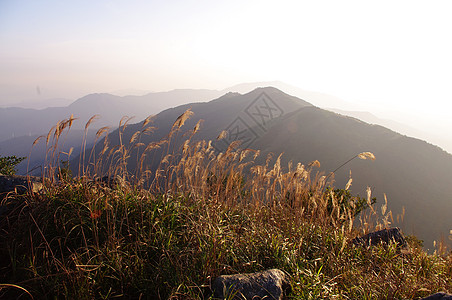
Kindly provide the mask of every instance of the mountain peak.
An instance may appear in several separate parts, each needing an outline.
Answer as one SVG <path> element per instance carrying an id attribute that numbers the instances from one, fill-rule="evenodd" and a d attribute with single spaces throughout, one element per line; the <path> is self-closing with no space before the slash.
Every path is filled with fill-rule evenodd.
<path id="1" fill-rule="evenodd" d="M 265 81 L 263 82 L 255 82 L 243 83 L 235 85 L 226 89 L 222 90 L 223 93 L 228 92 L 238 92 L 242 94 L 248 93 L 248 92 L 257 88 L 268 87 L 277 87 L 284 86 L 284 83 L 283 83 L 279 81 Z"/>
<path id="2" fill-rule="evenodd" d="M 264 87 L 258 87 L 251 91 L 250 93 L 257 92 L 274 92 L 285 93 L 279 89 L 273 86 L 266 86 Z"/>

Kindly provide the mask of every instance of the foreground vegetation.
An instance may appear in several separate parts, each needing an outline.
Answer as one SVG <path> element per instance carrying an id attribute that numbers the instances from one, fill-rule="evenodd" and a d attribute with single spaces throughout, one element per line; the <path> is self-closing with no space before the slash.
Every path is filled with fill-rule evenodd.
<path id="1" fill-rule="evenodd" d="M 395 245 L 364 248 L 353 246 L 349 241 L 358 235 L 390 225 L 392 216 L 385 203 L 377 210 L 369 191 L 367 199 L 352 196 L 348 190 L 349 184 L 343 189 L 330 189 L 332 176 L 324 176 L 316 171 L 319 163 L 290 165 L 284 168 L 280 165 L 280 157 L 269 157 L 264 165 L 253 164 L 259 151 L 237 149 L 238 143 L 232 143 L 225 153 L 217 153 L 206 141 L 191 141 L 200 124 L 189 132 L 185 140 L 178 140 L 184 121 L 190 116 L 188 111 L 175 122 L 172 130 L 164 140 L 147 145 L 140 145 L 140 135 L 152 132 L 149 119 L 144 122 L 142 130 L 117 147 L 110 149 L 106 138 L 100 156 L 86 167 L 81 167 L 79 176 L 73 179 L 66 163 L 62 165 L 58 145 L 72 124 L 72 118 L 59 123 L 45 138 L 49 149 L 43 190 L 39 193 L 14 194 L 4 198 L 0 227 L 0 297 L 92 299 L 130 298 L 137 299 L 201 299 L 209 297 L 211 283 L 218 275 L 278 268 L 290 274 L 292 290 L 290 297 L 296 299 L 416 299 L 438 291 L 452 291 L 452 256 L 439 251 L 432 256 L 424 252 L 415 238 L 410 238 L 411 252 L 402 254 Z M 126 168 L 132 149 L 142 149 L 135 158 L 140 163 L 158 150 L 160 166 L 156 171 L 147 170 L 143 162 L 133 176 Z M 99 170 L 108 165 L 108 177 L 101 177 Z M 81 162 L 94 155 L 84 153 L 82 144 Z M 372 158 L 371 153 L 361 153 L 358 158 Z M 98 132 L 98 138 L 107 133 L 104 128 Z M 121 122 L 120 127 L 125 128 L 127 122 Z"/>

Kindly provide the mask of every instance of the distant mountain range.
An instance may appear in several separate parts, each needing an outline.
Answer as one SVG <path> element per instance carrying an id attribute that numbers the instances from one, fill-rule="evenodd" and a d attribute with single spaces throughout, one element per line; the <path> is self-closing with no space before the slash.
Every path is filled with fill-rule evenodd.
<path id="1" fill-rule="evenodd" d="M 445 150 L 452 154 L 452 135 L 445 134 L 446 130 L 438 131 L 434 131 L 430 128 L 426 128 L 420 125 L 416 126 L 412 124 L 409 126 L 403 123 L 397 122 L 391 119 L 378 117 L 369 112 L 363 111 L 356 111 L 356 105 L 333 96 L 327 94 L 304 90 L 294 86 L 278 81 L 271 81 L 267 82 L 243 83 L 224 90 L 224 92 L 231 91 L 242 93 L 246 93 L 256 88 L 270 86 L 277 88 L 289 94 L 305 100 L 318 107 L 339 113 L 343 115 L 354 117 L 371 124 L 380 125 L 408 136 L 422 139 L 434 144 L 439 145 Z M 425 110 L 428 111 L 428 106 Z"/>
<path id="2" fill-rule="evenodd" d="M 399 122 L 393 121 L 394 120 L 380 118 L 369 112 L 363 111 L 351 111 L 343 110 L 335 108 L 327 108 L 325 109 L 342 115 L 349 116 L 356 118 L 370 124 L 380 125 L 388 128 L 399 133 L 404 134 L 408 136 L 415 137 L 421 136 L 426 133 L 412 127 Z"/>
<path id="3" fill-rule="evenodd" d="M 384 203 L 383 192 L 387 195 L 390 207 L 395 215 L 402 213 L 402 207 L 407 208 L 403 224 L 394 224 L 403 228 L 406 232 L 415 234 L 425 241 L 426 248 L 431 248 L 434 239 L 438 240 L 441 235 L 447 239 L 452 223 L 449 214 L 452 210 L 452 196 L 450 192 L 452 163 L 452 156 L 438 147 L 421 140 L 405 136 L 378 125 L 372 125 L 357 119 L 318 108 L 303 100 L 284 93 L 276 88 L 258 88 L 246 94 L 230 93 L 207 103 L 192 103 L 165 110 L 155 116 L 152 125 L 158 128 L 152 135 L 140 137 L 145 144 L 160 140 L 167 135 L 175 119 L 190 107 L 195 115 L 185 124 L 187 130 L 191 130 L 199 119 L 203 120 L 202 126 L 195 138 L 215 141 L 217 136 L 224 130 L 228 133 L 226 139 L 214 142 L 214 146 L 220 151 L 224 151 L 233 140 L 242 140 L 242 146 L 262 150 L 261 158 L 265 159 L 267 154 L 271 152 L 278 156 L 282 152 L 283 165 L 290 161 L 307 164 L 314 160 L 320 160 L 321 170 L 327 173 L 335 169 L 344 162 L 363 151 L 369 151 L 375 154 L 376 161 L 353 160 L 335 173 L 336 187 L 344 187 L 349 178 L 350 170 L 353 178 L 352 191 L 364 197 L 367 185 L 371 187 L 380 204 Z M 129 140 L 134 133 L 142 128 L 142 123 L 128 125 L 124 133 L 123 141 Z M 118 132 L 113 132 L 108 136 L 112 145 L 118 144 Z M 129 161 L 130 168 L 134 169 L 134 160 Z"/>
<path id="4" fill-rule="evenodd" d="M 188 103 L 209 101 L 230 92 L 246 93 L 259 87 L 272 86 L 303 99 L 306 99 L 315 105 L 321 107 L 343 107 L 345 102 L 337 98 L 320 93 L 305 91 L 278 81 L 265 82 L 244 83 L 221 90 L 206 90 L 182 89 L 165 92 L 148 93 L 142 96 L 129 95 L 124 97 L 105 93 L 87 95 L 68 105 L 63 105 L 70 100 L 64 99 L 53 99 L 46 101 L 50 104 L 60 103 L 56 106 L 40 109 L 34 109 L 33 106 L 42 107 L 42 103 L 38 104 L 28 101 L 30 108 L 16 107 L 0 107 L 0 141 L 6 140 L 17 137 L 44 134 L 60 120 L 66 119 L 72 114 L 80 120 L 74 123 L 75 129 L 82 129 L 91 116 L 98 114 L 101 118 L 92 124 L 92 128 L 98 128 L 106 126 L 116 127 L 123 116 L 134 116 L 136 121 L 140 121 L 150 115 L 156 114 L 166 109 Z"/>
<path id="5" fill-rule="evenodd" d="M 80 129 L 84 128 L 85 124 L 91 116 L 97 114 L 102 117 L 92 125 L 93 128 L 99 128 L 105 126 L 109 126 L 116 127 L 120 119 L 124 116 L 135 116 L 137 121 L 141 120 L 164 109 L 190 102 L 199 101 L 206 101 L 218 97 L 219 91 L 203 90 L 175 90 L 169 92 L 153 93 L 142 96 L 127 96 L 121 97 L 108 94 L 91 94 L 81 98 L 66 107 L 53 107 L 40 110 L 10 107 L 11 108 L 0 108 L 0 141 L 25 135 L 33 135 L 45 133 L 60 120 L 68 118 L 72 114 L 80 120 L 74 124 L 74 129 Z"/>
<path id="6" fill-rule="evenodd" d="M 73 114 L 78 120 L 74 121 L 72 129 L 65 143 L 65 152 L 72 146 L 75 150 L 72 155 L 76 155 L 83 136 L 83 131 L 86 123 L 92 116 L 97 114 L 101 117 L 91 124 L 89 132 L 89 143 L 94 141 L 93 137 L 97 129 L 108 125 L 113 129 L 117 128 L 120 119 L 124 116 L 134 116 L 137 122 L 164 109 L 190 102 L 210 100 L 220 95 L 220 91 L 204 90 L 190 90 L 175 90 L 167 92 L 153 93 L 142 96 L 127 96 L 121 97 L 109 94 L 91 94 L 79 99 L 68 106 L 62 107 L 52 107 L 39 110 L 14 107 L 0 108 L 0 156 L 15 155 L 28 157 L 33 142 L 39 135 L 45 135 L 58 121 L 69 118 Z M 30 169 L 42 163 L 46 155 L 46 149 L 41 143 L 33 148 L 32 159 L 29 163 Z M 24 161 L 18 167 L 18 172 L 23 175 L 27 170 L 28 161 Z"/>
<path id="7" fill-rule="evenodd" d="M 73 100 L 62 98 L 54 98 L 50 99 L 40 99 L 26 100 L 18 102 L 6 104 L 3 104 L 0 106 L 4 108 L 9 107 L 25 108 L 30 109 L 38 109 L 36 110 L 44 109 L 50 107 L 62 107 L 70 105 L 73 101 Z"/>
<path id="8" fill-rule="evenodd" d="M 302 92 L 312 99 L 317 100 L 321 98 L 315 96 L 320 93 L 304 92 L 276 80 L 275 82 L 266 82 L 244 83 L 221 90 L 208 90 L 182 89 L 165 92 L 158 92 L 150 93 L 140 96 L 133 95 L 119 96 L 103 93 L 87 95 L 66 106 L 69 100 L 65 99 L 51 99 L 44 101 L 29 101 L 19 104 L 29 108 L 19 107 L 0 107 L 0 155 L 4 156 L 9 155 L 28 156 L 32 143 L 38 136 L 47 134 L 51 127 L 61 120 L 69 118 L 72 113 L 78 119 L 73 124 L 72 131 L 78 131 L 81 136 L 77 139 L 72 132 L 70 140 L 76 142 L 83 135 L 82 131 L 86 123 L 92 116 L 97 114 L 101 117 L 90 125 L 90 135 L 93 136 L 96 130 L 105 126 L 110 126 L 113 130 L 117 127 L 120 119 L 124 116 L 134 116 L 136 122 L 169 108 L 193 102 L 203 102 L 217 98 L 229 92 L 238 92 L 245 93 L 258 87 L 273 85 L 290 91 L 296 89 L 298 93 Z M 38 163 L 45 158 L 45 148 L 34 147 L 33 154 L 33 161 L 29 164 Z M 23 174 L 27 169 L 27 162 L 22 162 L 18 167 L 18 171 Z M 140 93 L 145 91 L 136 91 L 128 90 L 117 92 L 126 93 Z M 47 103 L 50 107 L 39 110 L 32 107 L 41 107 Z M 73 146 L 76 150 L 79 145 L 67 142 L 67 146 Z M 332 101 L 324 103 L 333 103 L 336 99 L 332 97 Z"/>
<path id="9" fill-rule="evenodd" d="M 229 92 L 238 92 L 243 94 L 259 87 L 273 86 L 287 93 L 306 100 L 316 106 L 358 118 L 369 123 L 381 125 L 406 135 L 428 140 L 441 145 L 452 154 L 452 139 L 446 137 L 425 132 L 421 129 L 416 129 L 390 120 L 378 118 L 369 113 L 352 111 L 351 104 L 338 98 L 321 93 L 308 91 L 277 81 L 244 83 L 221 90 L 203 90 L 183 89 L 164 92 L 148 93 L 142 96 L 128 95 L 122 97 L 104 93 L 87 95 L 68 105 L 69 99 L 55 99 L 36 101 L 30 101 L 20 104 L 24 107 L 0 107 L 0 142 L 16 137 L 45 134 L 57 121 L 68 118 L 72 114 L 80 120 L 74 124 L 78 129 L 82 129 L 87 120 L 96 113 L 102 117 L 91 126 L 95 129 L 105 126 L 116 127 L 121 117 L 126 116 L 135 116 L 136 122 L 157 113 L 165 109 L 192 102 L 203 102 L 217 98 Z M 132 93 L 136 94 L 145 93 L 145 91 L 126 90 L 118 91 L 122 94 Z M 37 107 L 42 108 L 45 103 L 52 107 L 37 110 L 32 108 Z M 0 149 L 0 153 L 9 151 L 7 149 Z"/>
<path id="10" fill-rule="evenodd" d="M 23 175 L 30 171 L 31 172 L 28 174 L 40 176 L 43 170 L 41 168 L 45 161 L 48 148 L 46 144 L 46 138 L 42 139 L 33 146 L 33 143 L 40 135 L 26 135 L 0 142 L 0 156 L 7 156 L 14 155 L 18 157 L 26 157 L 28 158 L 18 165 L 16 169 L 18 174 Z M 60 161 L 65 161 L 79 156 L 83 139 L 84 131 L 75 129 L 70 131 L 64 135 L 59 144 L 58 152 L 60 152 Z M 92 147 L 94 143 L 96 130 L 87 130 L 87 135 L 86 139 L 88 148 Z M 71 148 L 73 148 L 71 156 L 69 158 L 65 153 L 69 153 Z M 53 145 L 51 136 L 49 143 L 50 146 Z M 51 157 L 50 153 L 48 156 Z"/>

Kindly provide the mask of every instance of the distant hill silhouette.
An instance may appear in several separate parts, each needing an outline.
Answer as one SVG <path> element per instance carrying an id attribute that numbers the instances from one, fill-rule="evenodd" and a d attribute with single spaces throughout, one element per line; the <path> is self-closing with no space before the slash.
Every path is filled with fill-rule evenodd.
<path id="1" fill-rule="evenodd" d="M 13 107 L 31 109 L 36 109 L 38 110 L 47 108 L 52 107 L 62 107 L 70 105 L 74 100 L 73 100 L 62 98 L 41 99 L 40 97 L 33 99 L 25 100 L 18 102 L 13 103 L 1 104 L 1 107 Z"/>
<path id="2" fill-rule="evenodd" d="M 285 83 L 280 81 L 268 81 L 266 82 L 256 82 L 244 83 L 233 86 L 223 90 L 224 93 L 229 92 L 233 92 L 246 93 L 259 87 L 271 86 L 279 89 L 289 94 L 305 100 L 318 107 L 345 115 L 354 117 L 366 122 L 373 124 L 381 125 L 395 131 L 409 136 L 418 138 L 440 146 L 445 150 L 452 154 L 452 138 L 443 132 L 433 131 L 428 128 L 400 123 L 391 119 L 379 118 L 366 111 L 355 111 L 357 105 L 333 96 L 323 93 L 305 90 Z"/>
<path id="3" fill-rule="evenodd" d="M 210 100 L 221 95 L 219 91 L 205 90 L 193 90 L 185 89 L 156 93 L 152 93 L 142 96 L 127 96 L 121 97 L 108 94 L 91 94 L 81 98 L 66 107 L 53 107 L 40 110 L 14 107 L 0 108 L 0 155 L 7 156 L 7 155 L 28 156 L 32 143 L 38 136 L 47 134 L 51 127 L 61 120 L 69 118 L 72 113 L 77 119 L 74 123 L 65 145 L 67 149 L 74 147 L 74 156 L 79 148 L 86 122 L 94 115 L 98 114 L 101 117 L 91 124 L 90 133 L 92 137 L 97 129 L 107 125 L 113 129 L 117 127 L 120 120 L 123 116 L 135 116 L 136 122 L 170 107 L 177 106 L 189 102 Z M 46 156 L 45 147 L 40 144 L 34 147 L 32 154 L 31 168 L 35 165 L 40 165 Z M 18 167 L 18 174 L 24 174 L 27 170 L 27 162 L 23 161 Z"/>
<path id="4" fill-rule="evenodd" d="M 14 138 L 0 142 L 0 156 L 10 156 L 14 155 L 18 157 L 27 157 L 27 159 L 21 162 L 16 168 L 19 175 L 25 175 L 29 171 L 33 171 L 29 174 L 40 176 L 42 169 L 39 167 L 43 165 L 46 158 L 47 149 L 46 144 L 46 139 L 44 138 L 40 140 L 32 147 L 33 143 L 38 137 L 38 135 L 27 136 L 29 135 Z M 67 135 L 64 135 L 59 144 L 59 152 L 64 152 L 68 153 L 71 146 L 73 150 L 70 159 L 77 157 L 79 157 L 80 149 L 82 142 L 84 133 L 83 130 L 78 130 L 74 129 L 69 131 Z M 96 130 L 90 129 L 87 133 L 87 147 L 92 147 L 95 140 L 95 136 Z M 66 160 L 69 158 L 64 154 L 60 154 L 60 160 Z M 50 145 L 52 145 L 52 139 L 50 139 Z"/>
<path id="5" fill-rule="evenodd" d="M 232 132 L 236 129 L 248 131 L 243 138 L 252 139 L 247 142 L 254 142 L 259 136 L 263 134 L 272 121 L 287 113 L 294 111 L 300 108 L 313 105 L 305 101 L 286 94 L 274 88 L 259 88 L 244 95 L 237 93 L 228 93 L 219 98 L 206 103 L 191 103 L 165 110 L 155 116 L 152 123 L 158 129 L 150 137 L 146 137 L 146 141 L 155 140 L 159 140 L 167 135 L 177 117 L 190 108 L 194 113 L 195 117 L 189 119 L 186 123 L 187 129 L 195 125 L 199 119 L 203 120 L 202 128 L 199 133 L 194 138 L 198 140 L 202 139 L 213 140 L 217 137 L 220 132 L 228 129 Z M 142 127 L 142 122 L 129 125 L 124 133 L 124 140 L 129 138 Z M 114 143 L 119 143 L 117 131 L 111 133 L 108 139 Z M 215 146 L 220 150 L 227 146 L 227 142 L 220 141 Z M 268 114 L 267 108 L 261 108 L 267 103 L 270 107 L 273 115 Z"/>
<path id="6" fill-rule="evenodd" d="M 335 174 L 336 187 L 344 187 L 351 171 L 353 179 L 352 191 L 363 196 L 367 186 L 372 187 L 373 195 L 377 197 L 380 205 L 384 203 L 383 192 L 387 195 L 390 207 L 395 215 L 401 213 L 403 205 L 406 209 L 403 224 L 395 224 L 425 240 L 425 247 L 431 248 L 433 239 L 438 240 L 441 235 L 446 238 L 452 226 L 449 215 L 452 210 L 452 197 L 449 189 L 452 184 L 452 177 L 448 174 L 452 169 L 452 156 L 439 148 L 421 140 L 404 136 L 379 125 L 372 125 L 351 117 L 345 116 L 318 108 L 305 101 L 286 94 L 275 88 L 258 88 L 248 94 L 229 93 L 215 100 L 205 103 L 193 103 L 165 110 L 155 116 L 152 125 L 158 128 L 153 134 L 141 137 L 141 142 L 146 143 L 159 140 L 166 136 L 176 118 L 190 107 L 195 115 L 185 123 L 186 130 L 191 130 L 199 119 L 205 120 L 195 139 L 215 140 L 222 130 L 227 130 L 228 138 L 214 143 L 218 151 L 224 151 L 230 142 L 241 138 L 243 147 L 247 147 L 262 150 L 261 159 L 271 152 L 277 155 L 284 153 L 282 158 L 287 167 L 287 161 L 300 162 L 307 164 L 314 160 L 320 160 L 321 170 L 326 173 L 330 172 L 352 157 L 363 151 L 369 151 L 375 154 L 376 161 L 353 160 Z M 129 125 L 124 132 L 123 140 L 128 141 L 133 133 L 141 129 L 142 123 Z M 118 132 L 113 132 L 108 136 L 113 145 L 118 143 Z M 132 159 L 129 164 L 130 168 L 135 167 Z"/>
<path id="7" fill-rule="evenodd" d="M 81 98 L 66 107 L 53 107 L 40 110 L 10 107 L 8 108 L 0 108 L 0 141 L 22 136 L 27 135 L 38 135 L 46 133 L 54 125 L 60 120 L 66 119 L 72 114 L 79 119 L 74 125 L 74 129 L 83 129 L 86 123 L 91 116 L 98 114 L 101 118 L 92 124 L 92 128 L 99 128 L 105 126 L 117 127 L 119 120 L 124 116 L 135 116 L 137 122 L 152 114 L 156 114 L 164 109 L 190 102 L 201 101 L 206 101 L 220 96 L 220 92 L 209 90 L 175 90 L 167 92 L 153 93 L 142 96 L 127 96 L 121 97 L 108 94 L 91 94 Z"/>

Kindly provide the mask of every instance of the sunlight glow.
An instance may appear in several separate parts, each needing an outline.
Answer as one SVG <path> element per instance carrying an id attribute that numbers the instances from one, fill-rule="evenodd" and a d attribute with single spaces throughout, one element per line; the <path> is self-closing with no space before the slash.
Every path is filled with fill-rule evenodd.
<path id="1" fill-rule="evenodd" d="M 181 88 L 203 88 L 220 89 L 242 82 L 280 80 L 304 89 L 333 95 L 350 102 L 354 110 L 371 110 L 384 116 L 390 116 L 400 113 L 408 120 L 414 115 L 426 122 L 450 124 L 448 113 L 452 108 L 452 90 L 448 87 L 452 79 L 452 43 L 448 37 L 452 22 L 449 15 L 452 5 L 451 1 L 388 1 L 370 2 L 353 0 L 341 1 L 250 1 L 206 2 L 198 0 L 166 2 L 154 1 L 80 1 L 64 4 L 49 0 L 38 2 L 31 1 L 2 1 L 0 5 L 0 84 L 0 105 L 35 98 L 63 97 L 75 99 L 94 92 L 108 92 L 120 89 L 137 89 L 159 91 Z M 40 95 L 36 94 L 36 86 L 40 87 Z"/>

